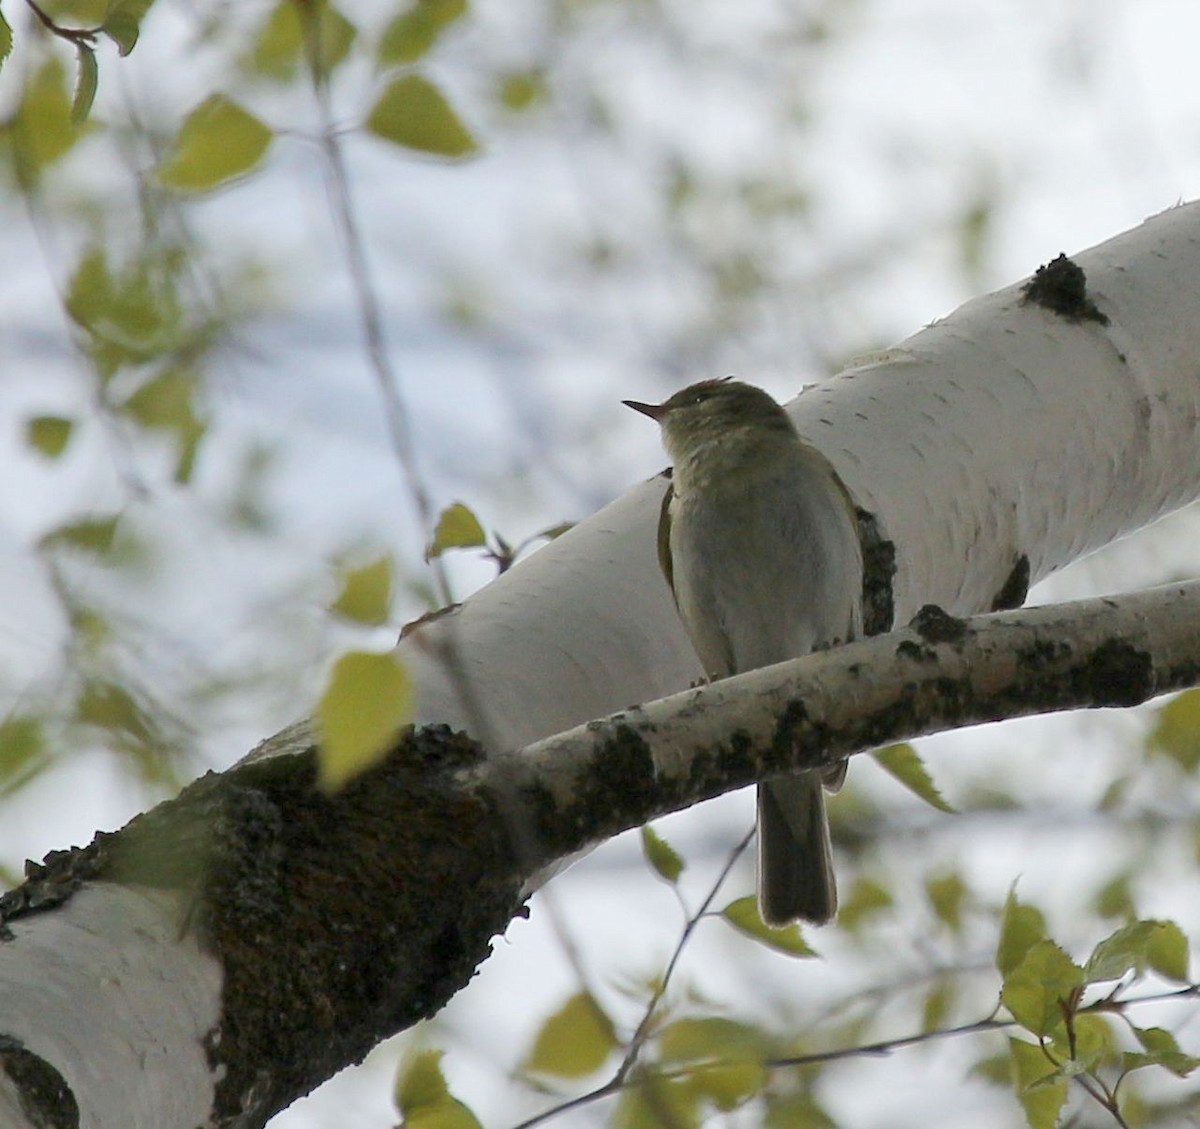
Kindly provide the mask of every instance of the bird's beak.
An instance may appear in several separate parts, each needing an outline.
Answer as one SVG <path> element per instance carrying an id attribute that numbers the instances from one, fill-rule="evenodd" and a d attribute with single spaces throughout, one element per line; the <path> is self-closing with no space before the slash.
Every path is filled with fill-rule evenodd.
<path id="1" fill-rule="evenodd" d="M 657 422 L 661 422 L 665 414 L 664 405 L 657 405 L 629 400 L 622 400 L 623 404 L 649 417 Z"/>

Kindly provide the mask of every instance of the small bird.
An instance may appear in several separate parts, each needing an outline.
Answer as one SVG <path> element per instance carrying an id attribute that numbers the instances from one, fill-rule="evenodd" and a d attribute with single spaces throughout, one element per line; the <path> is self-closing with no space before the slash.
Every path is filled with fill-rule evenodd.
<path id="1" fill-rule="evenodd" d="M 861 633 L 863 561 L 854 503 L 826 458 L 800 438 L 788 414 L 763 389 L 727 378 L 694 383 L 657 405 L 625 400 L 624 404 L 658 421 L 674 473 L 663 502 L 658 533 L 658 557 L 685 628 L 710 681 L 775 663 L 856 638 Z M 820 924 L 834 918 L 837 902 L 822 784 L 835 791 L 845 778 L 845 763 L 834 769 L 804 771 L 763 781 L 758 787 L 758 894 L 760 914 L 767 923 L 780 926 L 801 919 Z"/>

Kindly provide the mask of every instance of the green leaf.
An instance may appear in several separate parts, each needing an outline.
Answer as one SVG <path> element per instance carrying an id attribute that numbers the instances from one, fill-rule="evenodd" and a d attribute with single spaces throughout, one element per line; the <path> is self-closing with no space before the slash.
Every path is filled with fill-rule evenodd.
<path id="1" fill-rule="evenodd" d="M 1014 1075 L 1010 1053 L 1006 1050 L 999 1054 L 988 1053 L 973 1063 L 967 1071 L 967 1076 L 978 1078 L 990 1083 L 1007 1086 L 1012 1084 Z"/>
<path id="2" fill-rule="evenodd" d="M 11 146 L 14 165 L 23 185 L 35 183 L 44 169 L 59 160 L 71 149 L 82 134 L 71 122 L 71 100 L 68 95 L 65 70 L 60 60 L 55 56 L 42 65 L 24 87 L 15 112 L 4 125 L 0 134 Z"/>
<path id="3" fill-rule="evenodd" d="M 340 11 L 328 2 L 306 5 L 305 10 L 310 13 L 315 12 L 318 23 L 316 41 L 317 54 L 316 65 L 320 76 L 327 76 L 348 57 L 358 33 L 356 26 Z M 294 0 L 290 0 L 290 7 L 299 8 Z"/>
<path id="4" fill-rule="evenodd" d="M 1128 871 L 1122 871 L 1097 891 L 1092 901 L 1092 910 L 1101 917 L 1129 919 L 1135 917 L 1136 912 L 1131 890 L 1132 874 Z"/>
<path id="5" fill-rule="evenodd" d="M 1093 1072 L 1099 1067 L 1104 1058 L 1114 1050 L 1114 1041 L 1107 1017 L 1097 1014 L 1080 1014 L 1075 1016 L 1072 1033 L 1073 1040 L 1066 1040 L 1066 1032 L 1062 1032 L 1062 1043 L 1057 1048 L 1064 1059 L 1071 1055 L 1070 1069 L 1076 1072 L 1082 1071 Z"/>
<path id="6" fill-rule="evenodd" d="M 122 57 L 126 56 L 132 51 L 138 40 L 142 21 L 154 0 L 113 0 L 100 30 L 116 44 Z"/>
<path id="7" fill-rule="evenodd" d="M 11 792 L 22 783 L 26 782 L 50 762 L 46 754 L 46 743 L 41 719 L 27 715 L 11 715 L 0 722 L 0 794 Z"/>
<path id="8" fill-rule="evenodd" d="M 718 1061 L 694 1066 L 685 1077 L 685 1085 L 693 1092 L 723 1112 L 730 1112 L 758 1095 L 761 1091 L 767 1079 L 767 1071 L 762 1062 L 743 1061 L 739 1062 Z"/>
<path id="9" fill-rule="evenodd" d="M 1088 983 L 1117 980 L 1124 976 L 1126 972 L 1145 965 L 1146 950 L 1149 940 L 1149 922 L 1135 922 L 1118 930 L 1097 944 L 1084 966 L 1085 977 Z"/>
<path id="10" fill-rule="evenodd" d="M 1200 763 L 1200 690 L 1194 689 L 1180 694 L 1169 701 L 1157 711 L 1157 721 L 1147 740 L 1148 747 L 1173 759 L 1186 771 L 1194 772 Z"/>
<path id="11" fill-rule="evenodd" d="M 408 671 L 389 653 L 348 652 L 335 664 L 315 714 L 321 741 L 318 751 L 320 786 L 328 791 L 336 791 L 381 760 L 393 745 L 400 731 L 411 720 L 414 694 Z"/>
<path id="12" fill-rule="evenodd" d="M 768 1050 L 763 1034 L 752 1026 L 723 1017 L 711 1016 L 702 1018 L 686 1017 L 671 1023 L 661 1030 L 658 1041 L 661 1060 L 665 1063 L 692 1065 L 683 1079 L 691 1091 L 720 1110 L 727 1112 L 738 1107 L 760 1092 L 767 1078 L 764 1063 Z"/>
<path id="13" fill-rule="evenodd" d="M 782 1092 L 773 1087 L 764 1094 L 766 1112 L 762 1123 L 763 1129 L 839 1129 L 839 1125 L 819 1103 L 810 1091 L 796 1092 L 791 1090 Z"/>
<path id="14" fill-rule="evenodd" d="M 440 1061 L 443 1053 L 439 1050 L 426 1050 L 410 1055 L 402 1065 L 395 1086 L 395 1099 L 402 1116 L 405 1129 L 480 1129 L 480 1123 L 468 1107 L 451 1094 L 441 1069 Z"/>
<path id="15" fill-rule="evenodd" d="M 486 544 L 486 534 L 474 513 L 462 502 L 454 502 L 441 513 L 431 542 L 426 549 L 425 556 L 426 562 L 439 557 L 448 549 L 480 547 Z"/>
<path id="16" fill-rule="evenodd" d="M 1045 939 L 1034 943 L 1018 966 L 1004 978 L 1000 999 L 1017 1022 L 1035 1035 L 1044 1036 L 1052 1034 L 1064 1024 L 1064 1008 L 1072 1011 L 1077 1004 L 1078 994 L 1084 983 L 1083 972 L 1055 942 Z"/>
<path id="17" fill-rule="evenodd" d="M 514 112 L 525 111 L 545 100 L 548 94 L 544 73 L 539 70 L 527 70 L 508 73 L 502 77 L 497 92 L 497 98 L 504 107 Z"/>
<path id="18" fill-rule="evenodd" d="M 444 30 L 467 11 L 467 0 L 417 0 L 413 5 L 395 17 L 384 31 L 378 50 L 379 64 L 385 67 L 400 64 L 411 64 L 427 53 Z"/>
<path id="19" fill-rule="evenodd" d="M 196 390 L 196 380 L 192 374 L 175 369 L 168 369 L 145 383 L 130 396 L 121 407 L 123 411 L 145 428 L 171 432 L 176 436 L 180 448 L 174 479 L 180 483 L 188 480 L 199 443 L 205 432 L 205 426 L 195 413 L 194 402 Z"/>
<path id="20" fill-rule="evenodd" d="M 1039 1046 L 1010 1038 L 1009 1045 L 1015 1089 L 1024 1111 L 1030 1129 L 1055 1129 L 1067 1095 L 1067 1081 L 1046 1057 Z"/>
<path id="21" fill-rule="evenodd" d="M 957 814 L 957 810 L 943 798 L 913 746 L 906 743 L 893 745 L 873 752 L 872 756 L 887 772 L 920 798 L 935 808 L 946 813 Z"/>
<path id="22" fill-rule="evenodd" d="M 91 316 L 85 326 L 92 336 L 92 357 L 108 377 L 124 364 L 155 360 L 165 352 L 179 347 L 183 321 L 178 292 L 172 277 L 155 251 L 147 250 L 118 274 L 110 274 L 102 255 L 88 254 L 79 269 L 93 286 Z"/>
<path id="23" fill-rule="evenodd" d="M 942 877 L 930 879 L 926 882 L 926 893 L 939 919 L 954 932 L 959 932 L 962 927 L 962 909 L 967 890 L 961 876 L 957 872 Z"/>
<path id="24" fill-rule="evenodd" d="M 416 74 L 406 74 L 393 79 L 374 106 L 366 123 L 369 130 L 383 139 L 414 150 L 447 157 L 464 157 L 476 152 L 478 145 L 438 89 L 426 79 Z"/>
<path id="25" fill-rule="evenodd" d="M 376 626 L 386 623 L 390 613 L 392 594 L 392 560 L 386 554 L 358 568 L 342 570 L 342 586 L 339 595 L 331 606 L 331 610 L 344 618 L 363 625 Z"/>
<path id="26" fill-rule="evenodd" d="M 259 30 L 253 46 L 243 60 L 243 65 L 260 74 L 279 81 L 287 81 L 295 77 L 303 50 L 303 32 L 297 5 L 294 0 L 279 0 Z"/>
<path id="27" fill-rule="evenodd" d="M 280 0 L 260 29 L 250 52 L 241 62 L 257 73 L 278 81 L 288 81 L 293 78 L 304 55 L 306 35 L 302 20 L 302 7 L 294 0 Z M 315 0 L 303 6 L 304 18 L 318 20 L 317 46 L 321 73 L 327 75 L 346 59 L 357 36 L 357 28 L 347 17 L 331 4 Z"/>
<path id="28" fill-rule="evenodd" d="M 158 169 L 158 178 L 164 185 L 187 191 L 211 189 L 250 170 L 263 158 L 272 138 L 271 130 L 257 118 L 225 95 L 213 93 L 190 113 L 184 122 L 167 157 Z"/>
<path id="29" fill-rule="evenodd" d="M 81 42 L 77 46 L 78 68 L 77 80 L 69 119 L 73 125 L 78 126 L 87 120 L 96 94 L 98 83 L 98 67 L 95 52 L 92 48 Z"/>
<path id="30" fill-rule="evenodd" d="M 1041 911 L 1035 907 L 1021 904 L 1017 900 L 1014 887 L 1009 893 L 1004 907 L 995 964 L 1005 977 L 1018 967 L 1031 947 L 1046 936 L 1045 922 Z"/>
<path id="31" fill-rule="evenodd" d="M 11 53 L 13 46 L 13 34 L 11 26 L 6 19 L 1 11 L 0 14 L 0 64 L 1 66 Z"/>
<path id="32" fill-rule="evenodd" d="M 1171 979 L 1186 982 L 1188 978 L 1188 955 L 1186 938 L 1173 922 L 1147 920 L 1132 923 L 1119 929 L 1096 946 L 1084 969 L 1089 983 L 1119 979 L 1131 970 L 1141 972 L 1150 967 Z"/>
<path id="33" fill-rule="evenodd" d="M 70 419 L 56 416 L 37 416 L 26 422 L 26 437 L 29 444 L 48 458 L 56 458 L 61 455 L 71 436 L 74 424 Z"/>
<path id="34" fill-rule="evenodd" d="M 92 246 L 81 257 L 71 278 L 65 301 L 66 307 L 73 320 L 83 328 L 90 330 L 105 313 L 112 303 L 112 281 L 107 265 L 104 249 L 99 246 Z"/>
<path id="35" fill-rule="evenodd" d="M 599 1069 L 618 1045 L 611 1020 L 589 993 L 580 992 L 569 999 L 563 1006 L 544 1021 L 525 1065 L 530 1072 L 570 1078 L 584 1077 Z"/>
<path id="36" fill-rule="evenodd" d="M 87 518 L 63 524 L 42 537 L 38 545 L 43 548 L 66 547 L 82 550 L 98 556 L 104 556 L 111 552 L 119 520 L 117 516 L 101 518 Z"/>
<path id="37" fill-rule="evenodd" d="M 1146 953 L 1149 967 L 1163 977 L 1182 983 L 1190 982 L 1189 961 L 1189 948 L 1187 938 L 1177 924 L 1168 920 L 1160 920 L 1152 923 L 1156 927 L 1150 938 Z"/>
<path id="38" fill-rule="evenodd" d="M 169 368 L 141 386 L 121 406 L 121 410 L 144 428 L 172 433 L 179 445 L 179 455 L 175 463 L 175 482 L 185 482 L 191 478 L 192 469 L 205 429 L 196 412 L 197 381 L 191 372 L 182 372 L 176 368 Z"/>
<path id="39" fill-rule="evenodd" d="M 658 1037 L 660 1054 L 663 1061 L 681 1063 L 709 1060 L 740 1061 L 760 1061 L 769 1050 L 763 1035 L 755 1026 L 720 1016 L 686 1017 L 673 1021 L 662 1028 Z"/>
<path id="40" fill-rule="evenodd" d="M 1133 1031 L 1146 1053 L 1127 1052 L 1123 1057 L 1123 1067 L 1127 1071 L 1153 1065 L 1162 1067 L 1180 1077 L 1185 1077 L 1200 1065 L 1200 1060 L 1181 1051 L 1172 1033 L 1160 1027 L 1141 1028 L 1133 1027 Z"/>
<path id="41" fill-rule="evenodd" d="M 856 880 L 845 897 L 841 901 L 838 912 L 838 923 L 841 928 L 855 931 L 876 914 L 892 906 L 895 902 L 890 892 L 884 885 L 872 878 L 862 877 Z"/>
<path id="42" fill-rule="evenodd" d="M 646 825 L 641 828 L 642 847 L 645 858 L 657 874 L 669 883 L 676 884 L 685 866 L 683 859 L 652 827 Z"/>
<path id="43" fill-rule="evenodd" d="M 935 1031 L 943 1026 L 954 1004 L 957 995 L 951 981 L 942 979 L 935 982 L 926 996 L 922 1009 L 921 1030 L 925 1032 Z"/>
<path id="44" fill-rule="evenodd" d="M 450 1093 L 440 1065 L 444 1052 L 434 1049 L 414 1053 L 403 1063 L 395 1084 L 395 1098 L 401 1113 L 406 1116 L 420 1108 L 438 1104 Z"/>
<path id="45" fill-rule="evenodd" d="M 666 1079 L 651 1070 L 642 1069 L 632 1072 L 626 1087 L 622 1089 L 617 1105 L 609 1124 L 609 1129 L 699 1129 L 701 1119 L 699 1106 L 700 1096 L 686 1078 Z"/>
<path id="46" fill-rule="evenodd" d="M 180 431 L 200 426 L 192 409 L 192 401 L 195 391 L 195 379 L 188 374 L 172 368 L 148 381 L 130 395 L 120 408 L 144 427 L 161 430 Z"/>
<path id="47" fill-rule="evenodd" d="M 149 745 L 155 742 L 153 723 L 128 690 L 118 684 L 97 678 L 88 682 L 85 686 L 76 705 L 76 720 L 82 724 L 94 726 L 115 735 L 125 735 L 139 745 Z"/>
<path id="48" fill-rule="evenodd" d="M 814 957 L 818 955 L 805 941 L 800 927 L 794 924 L 777 929 L 767 925 L 760 916 L 755 898 L 751 895 L 733 901 L 723 909 L 722 915 L 740 931 L 780 953 L 796 957 Z"/>

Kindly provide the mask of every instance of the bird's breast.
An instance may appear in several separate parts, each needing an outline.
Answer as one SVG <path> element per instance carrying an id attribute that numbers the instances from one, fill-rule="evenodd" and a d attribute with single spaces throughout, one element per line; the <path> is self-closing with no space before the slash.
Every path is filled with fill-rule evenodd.
<path id="1" fill-rule="evenodd" d="M 677 605 L 694 646 L 709 675 L 718 677 L 790 658 L 857 635 L 861 601 L 862 566 L 856 521 L 831 471 L 814 481 L 807 466 L 763 467 L 755 474 L 727 475 L 700 488 L 682 489 L 671 502 L 670 548 Z"/>

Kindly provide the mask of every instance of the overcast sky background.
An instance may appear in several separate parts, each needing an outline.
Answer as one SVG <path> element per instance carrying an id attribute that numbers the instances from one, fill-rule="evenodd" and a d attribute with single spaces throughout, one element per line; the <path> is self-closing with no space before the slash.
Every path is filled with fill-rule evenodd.
<path id="1" fill-rule="evenodd" d="M 483 143 L 482 156 L 458 165 L 410 157 L 367 135 L 346 137 L 353 186 L 426 486 L 438 506 L 462 499 L 511 541 L 592 511 L 665 462 L 654 429 L 619 405 L 620 398 L 658 399 L 689 380 L 733 373 L 787 399 L 855 354 L 895 342 L 979 292 L 1013 282 L 1059 254 L 1098 243 L 1199 190 L 1200 90 L 1194 80 L 1200 13 L 1184 0 L 1035 3 L 1024 0 L 860 0 L 823 6 L 772 0 L 557 5 L 529 0 L 477 0 L 428 65 Z M 228 69 L 227 48 L 267 7 L 240 4 L 231 29 L 205 46 L 186 6 L 159 0 L 130 59 L 103 54 L 97 114 L 129 106 L 168 122 L 214 88 L 230 90 L 280 131 L 263 174 L 188 207 L 187 221 L 217 243 L 209 267 L 219 274 L 246 257 L 266 264 L 268 294 L 206 377 L 211 430 L 191 489 L 170 485 L 165 452 L 128 448 L 82 410 L 88 388 L 59 304 L 77 241 L 70 229 L 34 229 L 19 200 L 0 200 L 0 581 L 0 709 L 48 693 L 68 632 L 32 545 L 68 515 L 120 507 L 155 550 L 155 568 L 138 580 L 138 623 L 150 625 L 143 656 L 168 690 L 203 674 L 269 669 L 257 694 L 227 701 L 204 718 L 192 772 L 229 764 L 265 735 L 305 712 L 338 648 L 365 642 L 328 624 L 334 554 L 391 550 L 415 585 L 427 582 L 421 530 L 387 442 L 310 132 L 313 107 L 298 93 L 251 86 Z M 1112 844 L 1101 821 L 1064 823 L 1057 801 L 1070 794 L 1084 814 L 1146 727 L 1133 713 L 1018 722 L 923 743 L 932 770 L 956 801 L 1001 767 L 1032 811 L 1026 822 L 935 816 L 865 763 L 850 774 L 862 796 L 900 814 L 880 852 L 923 860 L 895 883 L 900 910 L 878 939 L 898 981 L 962 956 L 921 915 L 924 859 L 960 864 L 996 899 L 1019 873 L 1027 896 L 1070 905 L 1071 862 L 1086 868 Z M 546 907 L 534 899 L 532 921 L 515 923 L 473 985 L 420 1038 L 452 1046 L 445 1069 L 490 1129 L 539 1109 L 506 1082 L 541 1019 L 578 986 Z M 639 868 L 637 840 L 630 836 L 597 852 L 550 888 L 560 917 L 607 1004 L 625 1021 L 636 1017 L 617 987 L 662 965 L 680 921 L 670 892 Z M 928 1054 L 844 1064 L 823 1099 L 847 1126 L 1005 1126 L 1019 1123 L 1015 1102 L 960 1078 L 977 1053 L 951 1041 Z M 684 969 L 707 994 L 793 1025 L 855 991 L 866 955 L 834 931 L 820 933 L 821 964 L 761 955 L 714 922 Z M 73 754 L 3 807 L 0 852 L 9 866 L 120 824 L 154 797 L 101 749 Z M 1113 591 L 1200 573 L 1195 515 L 1183 514 L 1064 573 L 1034 593 L 1040 599 Z M 388 1125 L 397 1046 L 390 1045 L 275 1121 L 279 1129 Z M 748 792 L 665 821 L 664 830 L 694 863 L 686 889 L 697 898 L 753 816 Z M 22 445 L 24 419 L 54 411 L 84 419 L 66 458 L 49 464 Z M 551 97 L 524 117 L 503 114 L 490 97 L 499 73 L 543 67 Z M 256 485 L 271 532 L 232 536 L 224 519 L 236 482 L 255 457 L 267 467 Z M 362 67 L 335 86 L 335 112 L 348 126 L 360 119 L 379 83 Z M 73 176 L 127 193 L 129 175 L 90 139 Z M 718 304 L 715 276 L 738 252 L 768 283 Z M 1165 872 L 1139 908 L 1196 927 Z M 963 217 L 978 206 L 992 218 L 978 260 L 963 261 Z M 489 578 L 488 563 L 464 554 L 449 566 L 459 597 Z M 698 184 L 688 206 L 672 214 L 664 187 L 682 167 Z M 805 207 L 766 213 L 753 202 L 783 186 L 801 193 Z M 414 587 L 397 596 L 396 625 L 425 610 Z M 386 8 L 347 3 L 346 12 L 369 26 Z M 820 42 L 795 33 L 819 14 L 829 31 Z M 731 880 L 730 897 L 751 888 L 748 860 Z M 896 1035 L 912 1030 L 912 1011 L 896 1005 Z M 599 1125 L 597 1109 L 555 1124 Z"/>

